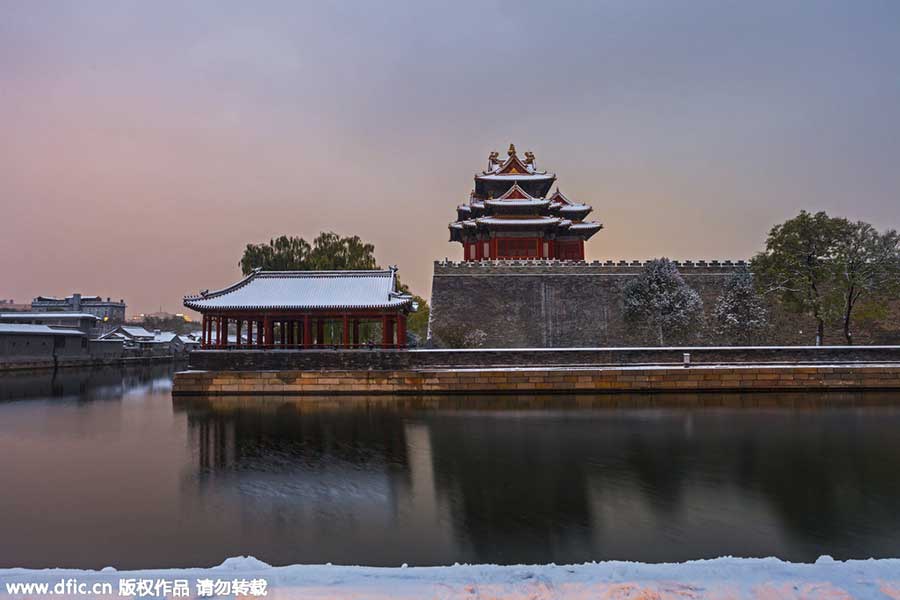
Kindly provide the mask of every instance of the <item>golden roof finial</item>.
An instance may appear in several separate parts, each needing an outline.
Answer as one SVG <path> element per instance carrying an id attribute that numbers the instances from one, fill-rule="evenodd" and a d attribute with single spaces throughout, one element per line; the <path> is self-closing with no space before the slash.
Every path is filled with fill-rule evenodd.
<path id="1" fill-rule="evenodd" d="M 516 154 L 516 149 L 513 143 L 511 143 L 508 150 L 508 155 L 511 156 L 515 156 Z"/>

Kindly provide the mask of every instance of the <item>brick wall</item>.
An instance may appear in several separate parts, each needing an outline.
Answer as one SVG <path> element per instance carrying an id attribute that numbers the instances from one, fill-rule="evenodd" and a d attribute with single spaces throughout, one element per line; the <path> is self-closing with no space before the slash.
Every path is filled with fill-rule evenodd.
<path id="1" fill-rule="evenodd" d="M 625 324 L 623 314 L 623 289 L 625 284 L 640 273 L 643 263 L 639 261 L 600 262 L 552 261 L 487 261 L 483 262 L 435 262 L 431 303 L 431 331 L 433 344 L 438 347 L 450 346 L 448 333 L 478 329 L 487 333 L 484 347 L 593 347 L 643 345 L 646 341 L 636 337 Z M 701 296 L 709 316 L 724 283 L 741 262 L 723 261 L 676 261 L 683 277 Z M 787 313 L 777 305 L 771 305 L 771 330 L 767 344 L 810 344 L 814 342 L 815 323 L 811 320 Z M 894 305 L 879 322 L 857 323 L 856 343 L 900 344 L 900 310 Z M 832 327 L 826 331 L 826 343 L 843 343 L 840 328 Z M 716 341 L 707 336 L 698 341 L 702 344 L 712 344 Z"/>
<path id="2" fill-rule="evenodd" d="M 836 367 L 814 366 L 786 367 L 739 367 L 727 368 L 705 367 L 665 367 L 637 369 L 607 368 L 531 369 L 512 370 L 496 369 L 389 371 L 235 371 L 229 372 L 189 371 L 176 373 L 173 395 L 336 395 L 407 394 L 589 393 L 667 391 L 671 392 L 728 391 L 800 391 L 862 389 L 900 389 L 900 366 L 854 366 Z"/>

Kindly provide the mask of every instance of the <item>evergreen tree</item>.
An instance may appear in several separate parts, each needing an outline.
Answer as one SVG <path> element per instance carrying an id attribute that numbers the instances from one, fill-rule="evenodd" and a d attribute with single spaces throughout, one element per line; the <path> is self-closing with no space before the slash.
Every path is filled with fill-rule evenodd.
<path id="1" fill-rule="evenodd" d="M 759 342 L 763 337 L 768 326 L 768 310 L 762 297 L 756 290 L 751 272 L 744 267 L 735 272 L 726 282 L 724 288 L 713 309 L 714 332 L 728 344 L 748 345 Z"/>
<path id="2" fill-rule="evenodd" d="M 665 257 L 647 262 L 641 274 L 627 283 L 624 289 L 624 312 L 626 323 L 641 330 L 648 339 L 652 339 L 660 345 L 676 342 L 686 341 L 696 337 L 703 324 L 703 304 L 699 294 L 685 282 L 674 263 Z"/>

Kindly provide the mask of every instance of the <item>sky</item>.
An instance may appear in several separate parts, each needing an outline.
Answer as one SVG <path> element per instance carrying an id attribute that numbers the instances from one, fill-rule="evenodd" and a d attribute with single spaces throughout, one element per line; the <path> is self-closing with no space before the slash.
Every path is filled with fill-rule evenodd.
<path id="1" fill-rule="evenodd" d="M 535 153 L 538 167 L 557 173 L 560 188 L 570 199 L 594 205 L 592 217 L 606 225 L 586 246 L 587 259 L 743 259 L 762 248 L 768 228 L 806 209 L 868 221 L 880 228 L 900 228 L 900 2 L 881 0 L 672 1 L 668 0 L 382 2 L 55 0 L 0 0 L 0 297 L 26 302 L 36 295 L 93 294 L 126 299 L 130 314 L 163 310 L 181 313 L 183 295 L 222 287 L 240 278 L 238 263 L 244 246 L 284 234 L 306 237 L 327 229 L 373 242 L 381 266 L 395 264 L 415 292 L 428 296 L 433 260 L 462 258 L 459 244 L 449 244 L 447 227 L 492 150 L 503 152 L 510 142 Z"/>

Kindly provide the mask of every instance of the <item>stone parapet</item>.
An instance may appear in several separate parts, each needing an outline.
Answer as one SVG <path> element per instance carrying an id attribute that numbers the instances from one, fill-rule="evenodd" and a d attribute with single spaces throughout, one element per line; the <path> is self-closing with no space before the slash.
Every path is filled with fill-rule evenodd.
<path id="1" fill-rule="evenodd" d="M 586 274 L 606 274 L 618 272 L 632 274 L 639 272 L 649 262 L 638 260 L 574 261 L 561 260 L 491 260 L 455 262 L 446 260 L 434 262 L 434 276 L 507 274 L 530 275 L 547 274 L 551 275 Z M 743 260 L 672 260 L 681 272 L 729 272 L 741 267 L 746 267 L 749 263 Z"/>
<path id="2" fill-rule="evenodd" d="M 205 350 L 190 352 L 189 363 L 191 369 L 209 371 L 297 371 L 410 370 L 444 368 L 525 367 L 583 367 L 652 365 L 661 366 L 682 365 L 686 352 L 695 366 L 790 364 L 900 363 L 900 346 L 822 346 L 818 347 L 774 346 L 767 347 L 588 348 L 554 348 L 386 351 L 370 350 Z"/>

